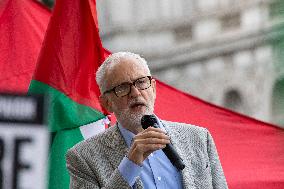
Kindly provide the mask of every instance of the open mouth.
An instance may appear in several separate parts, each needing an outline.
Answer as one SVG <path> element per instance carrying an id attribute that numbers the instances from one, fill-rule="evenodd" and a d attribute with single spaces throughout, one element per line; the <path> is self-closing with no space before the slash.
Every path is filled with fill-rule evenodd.
<path id="1" fill-rule="evenodd" d="M 134 103 L 130 105 L 130 108 L 140 108 L 146 106 L 144 103 L 138 102 L 136 103 Z"/>

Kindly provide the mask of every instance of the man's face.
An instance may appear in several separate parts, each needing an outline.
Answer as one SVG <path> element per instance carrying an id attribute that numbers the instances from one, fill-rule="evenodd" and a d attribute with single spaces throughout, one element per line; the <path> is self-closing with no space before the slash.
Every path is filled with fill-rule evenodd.
<path id="1" fill-rule="evenodd" d="M 131 92 L 127 95 L 122 97 L 118 97 L 112 92 L 105 94 L 102 99 L 104 107 L 110 111 L 114 113 L 120 123 L 126 128 L 130 130 L 134 128 L 141 127 L 140 122 L 143 115 L 148 114 L 153 114 L 154 108 L 154 104 L 156 95 L 155 80 L 152 79 L 150 87 L 144 90 L 139 90 L 133 86 L 131 88 Z M 149 75 L 146 69 L 143 65 L 139 64 L 138 60 L 130 58 L 126 59 L 123 59 L 117 64 L 112 67 L 106 74 L 106 88 L 107 90 L 126 82 L 130 82 L 131 83 L 139 78 L 144 77 Z"/>

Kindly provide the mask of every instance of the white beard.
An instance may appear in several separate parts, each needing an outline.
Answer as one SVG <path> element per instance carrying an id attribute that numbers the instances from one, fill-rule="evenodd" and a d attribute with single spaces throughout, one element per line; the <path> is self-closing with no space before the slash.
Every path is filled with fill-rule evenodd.
<path id="1" fill-rule="evenodd" d="M 154 99 L 151 98 L 147 103 L 145 103 L 143 99 L 136 99 L 129 102 L 129 105 L 127 109 L 124 109 L 116 112 L 116 116 L 119 123 L 127 129 L 131 131 L 137 130 L 141 129 L 141 118 L 145 115 L 149 115 L 153 114 L 154 110 Z M 141 112 L 131 112 L 130 109 L 131 104 L 137 102 L 144 102 L 146 105 L 146 107 L 145 111 Z"/>

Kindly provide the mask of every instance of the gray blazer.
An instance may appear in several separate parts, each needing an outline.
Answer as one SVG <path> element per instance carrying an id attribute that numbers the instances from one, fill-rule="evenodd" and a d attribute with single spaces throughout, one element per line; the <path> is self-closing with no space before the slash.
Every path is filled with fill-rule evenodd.
<path id="1" fill-rule="evenodd" d="M 67 165 L 71 178 L 70 184 L 70 188 L 77 189 L 92 189 L 96 189 L 100 188 L 109 189 L 129 189 L 131 188 L 123 178 L 118 169 L 119 164 L 128 151 L 127 146 L 119 130 L 117 124 L 104 132 L 79 143 L 69 150 L 66 155 Z M 226 181 L 212 137 L 207 129 L 187 124 L 162 121 L 174 147 L 184 162 L 186 166 L 182 172 L 182 178 L 183 188 L 188 189 L 228 189 Z M 143 185 L 140 178 L 137 177 L 135 185 L 137 189 L 142 189 Z"/>

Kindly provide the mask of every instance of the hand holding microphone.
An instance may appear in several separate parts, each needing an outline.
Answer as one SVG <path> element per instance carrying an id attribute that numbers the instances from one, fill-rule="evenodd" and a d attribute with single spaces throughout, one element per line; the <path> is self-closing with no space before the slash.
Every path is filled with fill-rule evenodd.
<path id="1" fill-rule="evenodd" d="M 163 148 L 163 151 L 168 158 L 175 167 L 179 170 L 183 170 L 185 167 L 185 166 L 182 160 L 173 147 L 172 144 L 168 143 L 167 142 L 166 147 Z M 156 117 L 153 115 L 144 115 L 141 120 L 141 124 L 144 130 L 145 129 L 150 128 L 150 126 L 154 127 L 155 128 L 159 128 L 159 126 Z"/>
<path id="2" fill-rule="evenodd" d="M 157 150 L 162 149 L 165 154 L 174 166 L 179 170 L 184 170 L 185 166 L 182 160 L 177 153 L 173 147 L 170 143 L 170 139 L 163 130 L 159 128 L 158 123 L 155 116 L 153 115 L 144 115 L 141 120 L 141 124 L 144 130 L 144 131 L 137 134 L 133 139 L 133 141 L 129 152 L 128 155 L 129 160 L 139 165 L 141 165 L 146 158 L 153 152 Z"/>
<path id="3" fill-rule="evenodd" d="M 128 159 L 135 163 L 139 165 L 141 165 L 146 158 L 153 152 L 157 150 L 165 148 L 167 144 L 171 143 L 170 142 L 169 138 L 162 129 L 158 128 L 150 127 L 139 133 L 133 138 L 133 141 L 130 149 L 128 155 Z"/>

